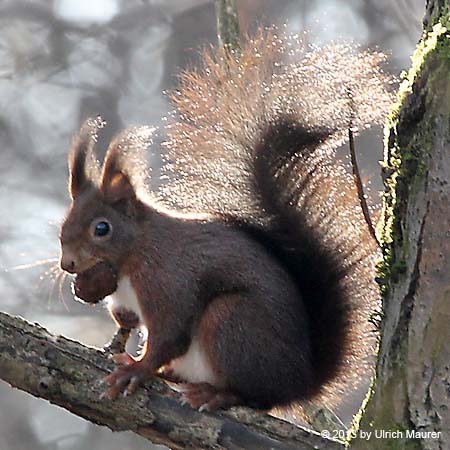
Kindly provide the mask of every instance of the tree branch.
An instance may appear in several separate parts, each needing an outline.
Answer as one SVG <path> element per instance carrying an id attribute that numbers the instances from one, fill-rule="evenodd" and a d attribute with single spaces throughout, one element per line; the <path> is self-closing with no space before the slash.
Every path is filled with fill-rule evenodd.
<path id="1" fill-rule="evenodd" d="M 340 450 L 345 447 L 341 442 L 323 438 L 319 434 L 247 408 L 237 408 L 216 414 L 201 413 L 179 403 L 177 394 L 161 381 L 154 381 L 150 386 L 140 389 L 132 396 L 111 401 L 99 398 L 103 388 L 97 382 L 114 367 L 101 350 L 87 347 L 64 337 L 51 335 L 48 331 L 36 324 L 31 324 L 20 318 L 0 313 L 0 378 L 15 387 L 47 400 L 97 424 L 106 426 L 115 431 L 130 430 L 156 443 L 166 445 L 173 449 L 197 448 L 206 449 L 267 449 L 292 450 L 313 449 Z"/>

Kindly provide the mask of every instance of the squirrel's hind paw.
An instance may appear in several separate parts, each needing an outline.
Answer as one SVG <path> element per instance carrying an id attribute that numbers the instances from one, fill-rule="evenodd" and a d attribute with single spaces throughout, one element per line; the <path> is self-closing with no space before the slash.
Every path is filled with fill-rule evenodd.
<path id="1" fill-rule="evenodd" d="M 182 404 L 189 404 L 192 408 L 197 409 L 201 412 L 204 411 L 214 411 L 219 409 L 226 408 L 242 403 L 238 396 L 228 391 L 217 388 L 208 383 L 187 383 L 180 386 L 179 390 L 182 394 L 181 399 Z"/>

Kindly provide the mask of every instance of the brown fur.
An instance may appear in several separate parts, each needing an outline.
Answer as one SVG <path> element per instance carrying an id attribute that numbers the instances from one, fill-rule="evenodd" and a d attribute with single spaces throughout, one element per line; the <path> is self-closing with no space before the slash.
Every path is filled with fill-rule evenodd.
<path id="1" fill-rule="evenodd" d="M 135 313 L 123 307 L 120 307 L 110 311 L 113 318 L 118 326 L 126 330 L 131 330 L 135 328 L 138 328 L 140 323 L 139 318 Z"/>
<path id="2" fill-rule="evenodd" d="M 347 384 L 356 382 L 375 341 L 368 320 L 378 301 L 373 276 L 375 247 L 367 231 L 351 181 L 341 166 L 332 161 L 332 150 L 343 141 L 353 113 L 355 127 L 379 119 L 389 101 L 378 64 L 382 57 L 377 54 L 354 55 L 347 47 L 332 47 L 305 54 L 292 61 L 277 62 L 289 57 L 286 42 L 273 35 L 262 37 L 244 47 L 239 62 L 227 58 L 227 70 L 216 54 L 205 55 L 205 68 L 183 75 L 180 92 L 174 96 L 179 115 L 168 128 L 166 182 L 157 201 L 145 195 L 145 167 L 143 155 L 152 134 L 148 128 L 128 130 L 111 143 L 98 178 L 84 170 L 80 157 L 86 146 L 83 129 L 72 152 L 70 168 L 73 202 L 61 231 L 62 254 L 68 254 L 78 273 L 105 259 L 122 275 L 128 275 L 135 290 L 149 336 L 147 350 L 140 361 L 120 368 L 107 378 L 110 397 L 152 374 L 186 352 L 194 336 L 198 336 L 223 390 L 203 388 L 194 395 L 216 395 L 208 404 L 229 404 L 231 398 L 266 409 L 313 398 L 331 399 Z M 112 236 L 97 240 L 88 233 L 94 222 L 104 216 L 113 226 Z M 166 208 L 173 203 L 189 215 Z"/>

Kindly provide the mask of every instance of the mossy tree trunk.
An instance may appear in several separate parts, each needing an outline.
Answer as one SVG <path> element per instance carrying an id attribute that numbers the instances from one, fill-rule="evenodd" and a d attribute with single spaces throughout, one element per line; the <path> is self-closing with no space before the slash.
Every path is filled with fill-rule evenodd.
<path id="1" fill-rule="evenodd" d="M 450 19 L 448 1 L 428 0 L 424 35 L 413 57 L 412 67 L 401 85 L 397 104 L 387 123 L 384 165 L 385 194 L 383 216 L 379 231 L 382 239 L 384 260 L 379 273 L 383 297 L 382 335 L 374 384 L 356 436 L 351 442 L 350 449 L 442 449 L 450 447 L 450 147 Z M 384 438 L 380 437 L 381 430 L 385 432 Z"/>

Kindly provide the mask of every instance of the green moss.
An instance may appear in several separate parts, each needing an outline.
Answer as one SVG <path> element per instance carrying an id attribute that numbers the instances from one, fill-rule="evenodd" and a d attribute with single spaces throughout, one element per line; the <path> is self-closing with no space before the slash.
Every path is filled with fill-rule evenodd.
<path id="1" fill-rule="evenodd" d="M 385 180 L 385 192 L 383 200 L 382 220 L 377 227 L 377 234 L 383 250 L 383 261 L 378 264 L 377 277 L 383 299 L 388 295 L 390 284 L 398 281 L 400 276 L 406 272 L 406 262 L 409 252 L 409 243 L 403 239 L 404 228 L 398 217 L 405 217 L 401 213 L 406 204 L 405 200 L 412 201 L 422 189 L 427 171 L 426 160 L 433 145 L 433 119 L 428 116 L 422 120 L 426 104 L 430 101 L 427 94 L 432 88 L 435 78 L 441 75 L 440 70 L 424 71 L 424 65 L 429 63 L 433 59 L 436 64 L 444 65 L 443 70 L 449 71 L 450 61 L 450 20 L 448 14 L 437 22 L 430 31 L 425 33 L 412 57 L 412 65 L 408 73 L 403 75 L 396 102 L 386 122 L 385 133 L 385 154 L 382 166 Z M 419 92 L 416 92 L 416 83 L 422 82 Z M 426 76 L 426 87 L 423 81 Z"/>
<path id="2" fill-rule="evenodd" d="M 346 444 L 349 445 L 353 439 L 355 439 L 358 435 L 361 423 L 367 408 L 368 403 L 372 397 L 373 391 L 376 383 L 376 379 L 375 374 L 372 379 L 371 384 L 367 393 L 358 412 L 354 415 L 350 424 L 347 434 Z"/>
<path id="3" fill-rule="evenodd" d="M 405 260 L 400 260 L 398 259 L 394 261 L 393 262 L 391 266 L 391 277 L 397 276 L 406 272 L 407 267 L 406 262 Z"/>
<path id="4" fill-rule="evenodd" d="M 406 387 L 401 380 L 405 380 L 404 366 L 398 362 L 395 366 L 397 373 L 383 388 L 384 392 L 383 403 L 376 408 L 369 406 L 362 408 L 358 416 L 355 417 L 349 432 L 347 443 L 350 448 L 361 449 L 370 448 L 374 450 L 396 449 L 416 450 L 421 449 L 419 442 L 406 438 L 406 432 L 408 428 L 403 425 L 392 420 L 393 413 L 398 407 L 399 395 L 407 396 Z M 375 435 L 375 431 L 395 432 L 399 432 L 399 437 L 380 437 Z M 365 405 L 369 405 L 374 399 L 374 392 L 376 385 L 374 380 L 368 395 L 365 400 Z M 371 432 L 371 438 L 367 440 L 363 437 L 360 430 L 364 430 L 367 438 L 367 433 Z M 376 411 L 376 417 L 372 416 L 374 411 Z"/>
<path id="5" fill-rule="evenodd" d="M 430 25 L 431 27 L 438 23 L 440 23 L 446 26 L 450 27 L 449 12 L 449 6 L 447 1 L 443 0 L 441 0 L 441 5 L 436 10 L 433 16 L 429 19 Z"/>
<path id="6" fill-rule="evenodd" d="M 400 84 L 396 102 L 387 120 L 387 127 L 388 129 L 397 122 L 399 113 L 406 95 L 413 93 L 413 85 L 421 71 L 423 66 L 427 60 L 428 56 L 435 51 L 442 37 L 446 35 L 448 28 L 443 24 L 448 22 L 450 20 L 446 17 L 434 25 L 431 31 L 424 33 L 411 58 L 411 67 L 407 74 L 403 73 L 403 80 Z"/>

